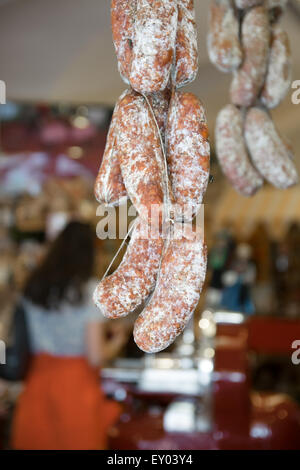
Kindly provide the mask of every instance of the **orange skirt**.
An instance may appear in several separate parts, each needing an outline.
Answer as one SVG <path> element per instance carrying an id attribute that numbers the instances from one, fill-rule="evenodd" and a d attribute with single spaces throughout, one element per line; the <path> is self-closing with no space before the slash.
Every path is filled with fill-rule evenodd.
<path id="1" fill-rule="evenodd" d="M 117 418 L 121 410 L 117 403 L 107 400 L 100 389 L 98 373 L 90 367 L 84 358 L 63 358 L 41 354 L 34 358 L 22 393 L 17 404 L 13 421 L 12 434 L 12 448 L 26 450 L 88 450 L 106 449 L 106 436 L 107 430 Z"/>

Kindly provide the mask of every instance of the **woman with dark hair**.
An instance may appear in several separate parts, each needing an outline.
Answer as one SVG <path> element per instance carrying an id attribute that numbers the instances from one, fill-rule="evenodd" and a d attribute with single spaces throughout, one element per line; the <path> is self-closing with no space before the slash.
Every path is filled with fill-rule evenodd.
<path id="1" fill-rule="evenodd" d="M 98 367 L 116 355 L 125 342 L 126 336 L 123 329 L 118 328 L 109 340 L 106 339 L 101 312 L 92 303 L 92 293 L 95 286 L 92 277 L 94 258 L 93 232 L 88 225 L 78 222 L 71 222 L 60 234 L 51 247 L 44 261 L 31 276 L 25 288 L 23 302 L 29 334 L 29 338 L 33 357 L 25 383 L 25 388 L 18 402 L 13 422 L 12 445 L 15 449 L 105 449 L 105 437 L 107 428 L 118 413 L 118 407 L 115 403 L 106 401 L 100 389 Z"/>

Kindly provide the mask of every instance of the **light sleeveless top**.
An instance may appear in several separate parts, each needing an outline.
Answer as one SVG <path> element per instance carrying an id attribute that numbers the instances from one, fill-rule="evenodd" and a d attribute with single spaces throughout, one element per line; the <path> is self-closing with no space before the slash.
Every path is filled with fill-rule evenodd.
<path id="1" fill-rule="evenodd" d="M 105 319 L 98 308 L 94 304 L 92 298 L 93 292 L 96 286 L 96 281 L 91 281 L 86 285 L 84 298 L 79 305 L 74 306 L 66 302 L 61 304 L 59 311 L 55 310 L 47 310 L 40 306 L 36 305 L 25 299 L 21 300 L 25 310 L 32 352 L 35 354 L 45 353 L 57 356 L 69 357 L 80 356 L 85 356 L 86 350 L 85 336 L 86 326 L 89 322 L 103 322 Z"/>

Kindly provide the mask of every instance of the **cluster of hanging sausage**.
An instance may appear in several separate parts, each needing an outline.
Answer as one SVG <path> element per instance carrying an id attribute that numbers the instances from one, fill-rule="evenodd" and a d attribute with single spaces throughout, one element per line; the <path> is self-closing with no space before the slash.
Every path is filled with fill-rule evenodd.
<path id="1" fill-rule="evenodd" d="M 194 229 L 191 223 L 201 204 L 208 184 L 210 151 L 204 106 L 195 95 L 177 89 L 196 78 L 198 64 L 197 37 L 193 0 L 112 0 L 111 10 L 113 38 L 121 77 L 130 87 L 120 97 L 115 107 L 107 139 L 105 151 L 95 185 L 95 198 L 102 204 L 117 206 L 129 198 L 137 211 L 138 217 L 134 223 L 127 250 L 117 270 L 99 283 L 94 294 L 94 301 L 107 318 L 124 317 L 138 308 L 144 307 L 134 325 L 134 338 L 140 349 L 151 354 L 167 348 L 183 330 L 191 317 L 199 299 L 205 278 L 207 255 L 202 233 Z M 156 210 L 163 216 L 154 224 L 153 214 Z M 168 234 L 163 237 L 165 225 Z"/>
<path id="2" fill-rule="evenodd" d="M 208 51 L 211 62 L 221 71 L 233 73 L 230 91 L 231 102 L 221 110 L 217 118 L 215 135 L 217 156 L 224 173 L 235 189 L 245 196 L 251 196 L 261 188 L 264 179 L 276 187 L 284 189 L 298 183 L 298 176 L 293 160 L 293 153 L 291 148 L 279 134 L 270 115 L 270 110 L 279 105 L 288 92 L 291 82 L 291 55 L 288 35 L 281 27 L 278 22 L 287 4 L 287 0 L 211 0 L 208 42 Z"/>

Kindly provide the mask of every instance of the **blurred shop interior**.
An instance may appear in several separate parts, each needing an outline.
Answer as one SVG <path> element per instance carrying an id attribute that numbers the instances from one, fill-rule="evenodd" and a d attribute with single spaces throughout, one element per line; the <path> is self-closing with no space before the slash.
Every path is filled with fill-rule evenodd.
<path id="1" fill-rule="evenodd" d="M 300 338 L 300 186 L 282 192 L 266 184 L 253 198 L 247 199 L 237 194 L 225 181 L 214 155 L 214 129 L 217 112 L 227 103 L 230 77 L 220 73 L 209 63 L 206 48 L 206 32 L 209 0 L 196 1 L 200 59 L 198 78 L 188 88 L 206 104 L 212 148 L 211 180 L 205 200 L 205 235 L 209 251 L 209 267 L 204 290 L 193 320 L 183 334 L 168 350 L 156 355 L 144 355 L 134 344 L 131 333 L 134 318 L 127 318 L 119 323 L 126 332 L 127 340 L 116 358 L 104 364 L 99 375 L 99 385 L 108 397 L 120 406 L 121 414 L 108 430 L 108 447 L 114 449 L 173 449 L 300 448 L 300 366 L 292 362 L 293 343 Z M 8 338 L 14 308 L 30 274 L 45 256 L 52 241 L 69 221 L 76 220 L 92 225 L 96 253 L 93 278 L 100 280 L 120 245 L 120 240 L 101 240 L 95 235 L 99 219 L 93 187 L 103 152 L 114 103 L 125 87 L 119 76 L 111 37 L 109 1 L 87 0 L 2 0 L 0 4 L 0 79 L 6 82 L 7 104 L 0 107 L 0 340 Z M 272 113 L 276 124 L 294 147 L 297 167 L 300 172 L 300 105 L 293 105 L 290 93 L 283 104 Z M 23 384 L 0 381 L 0 448 L 9 448 L 11 418 Z M 293 80 L 300 78 L 299 28 L 300 22 L 300 5 L 292 1 L 282 22 L 289 32 L 293 54 Z M 120 254 L 111 271 L 120 263 Z M 110 335 L 110 325 L 108 320 L 105 324 Z"/>

